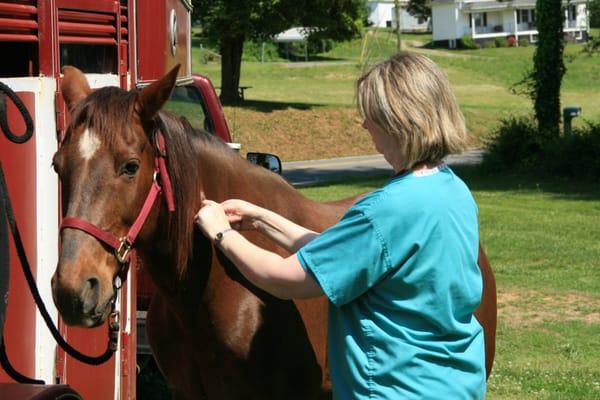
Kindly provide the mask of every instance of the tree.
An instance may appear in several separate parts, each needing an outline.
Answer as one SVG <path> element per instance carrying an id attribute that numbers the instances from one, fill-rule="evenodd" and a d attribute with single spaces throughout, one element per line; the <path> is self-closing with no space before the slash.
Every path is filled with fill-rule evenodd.
<path id="1" fill-rule="evenodd" d="M 431 18 L 431 8 L 428 4 L 431 2 L 428 0 L 410 0 L 408 3 L 407 10 L 409 14 L 415 17 L 420 18 L 424 20 Z"/>
<path id="2" fill-rule="evenodd" d="M 590 18 L 590 27 L 595 28 L 600 28 L 600 0 L 590 0 L 587 5 L 588 7 Z"/>
<path id="3" fill-rule="evenodd" d="M 533 82 L 534 109 L 539 131 L 544 135 L 555 136 L 559 134 L 559 127 L 561 115 L 560 104 L 560 91 L 562 79 L 566 71 L 563 60 L 564 40 L 563 26 L 565 15 L 561 0 L 536 0 L 536 21 L 539 33 L 537 46 L 534 56 L 534 69 L 532 74 Z"/>
<path id="4" fill-rule="evenodd" d="M 239 100 L 239 85 L 244 41 L 249 39 L 264 40 L 278 33 L 295 26 L 309 27 L 315 36 L 337 40 L 346 40 L 360 33 L 360 25 L 366 14 L 366 0 L 197 0 L 193 0 L 193 18 L 201 23 L 204 35 L 218 43 L 221 56 L 221 102 L 231 103 Z"/>

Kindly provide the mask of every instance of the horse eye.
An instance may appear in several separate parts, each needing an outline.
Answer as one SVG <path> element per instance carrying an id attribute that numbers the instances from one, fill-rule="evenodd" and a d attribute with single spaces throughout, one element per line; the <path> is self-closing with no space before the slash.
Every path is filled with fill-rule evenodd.
<path id="1" fill-rule="evenodd" d="M 129 176 L 133 176 L 138 171 L 139 167 L 139 161 L 137 160 L 129 160 L 122 168 L 121 174 L 124 174 Z"/>

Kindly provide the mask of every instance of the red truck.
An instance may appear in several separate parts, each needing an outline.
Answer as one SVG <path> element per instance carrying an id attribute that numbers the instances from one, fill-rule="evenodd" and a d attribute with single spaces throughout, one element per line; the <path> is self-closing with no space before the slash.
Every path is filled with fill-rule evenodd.
<path id="1" fill-rule="evenodd" d="M 0 107 L 4 96 L 5 109 L 0 109 L 0 160 L 23 243 L 40 295 L 63 338 L 82 353 L 100 355 L 107 347 L 107 328 L 82 329 L 64 326 L 52 302 L 50 281 L 58 259 L 60 208 L 59 181 L 51 166 L 51 159 L 63 136 L 69 119 L 60 91 L 61 69 L 64 65 L 74 65 L 85 73 L 92 88 L 110 85 L 129 89 L 141 87 L 159 78 L 176 64 L 181 64 L 179 82 L 166 109 L 184 115 L 196 127 L 208 130 L 230 144 L 232 140 L 220 103 L 210 79 L 191 73 L 191 2 L 182 0 L 0 0 L 0 47 L 3 60 L 0 65 Z M 67 385 L 85 399 L 132 399 L 136 397 L 137 352 L 150 354 L 144 342 L 143 318 L 153 291 L 152 283 L 139 271 L 131 271 L 124 285 L 120 302 L 121 318 L 118 346 L 113 356 L 100 366 L 91 366 L 75 360 L 56 345 L 36 307 L 20 268 L 15 245 L 11 242 L 9 251 L 10 271 L 4 340 L 7 359 L 19 373 L 53 385 Z M 15 384 L 13 378 L 0 368 L 0 399 L 32 398 L 32 394 L 50 390 L 67 390 L 65 386 L 43 386 L 31 388 Z M 31 138 L 25 142 L 14 141 L 10 133 L 27 133 L 26 112 L 31 116 Z M 15 95 L 24 106 L 25 112 L 8 99 Z"/>

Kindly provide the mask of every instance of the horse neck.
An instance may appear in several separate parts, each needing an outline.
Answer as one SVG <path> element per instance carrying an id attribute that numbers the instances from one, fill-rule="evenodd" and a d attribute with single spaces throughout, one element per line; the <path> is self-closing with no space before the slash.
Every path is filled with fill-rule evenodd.
<path id="1" fill-rule="evenodd" d="M 219 202 L 233 198 L 245 200 L 273 211 L 303 226 L 316 231 L 320 231 L 336 222 L 353 201 L 351 200 L 332 203 L 322 203 L 308 199 L 281 177 L 263 168 L 250 163 L 234 153 L 225 155 L 203 149 L 198 158 L 198 167 L 202 172 L 203 190 L 207 199 Z"/>

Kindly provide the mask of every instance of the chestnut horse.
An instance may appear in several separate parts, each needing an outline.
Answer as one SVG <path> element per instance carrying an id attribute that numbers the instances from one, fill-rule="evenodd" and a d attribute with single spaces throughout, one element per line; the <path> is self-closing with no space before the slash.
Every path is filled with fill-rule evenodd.
<path id="1" fill-rule="evenodd" d="M 305 198 L 280 176 L 248 162 L 212 135 L 192 128 L 188 122 L 160 110 L 168 99 L 176 81 L 177 69 L 138 92 L 112 87 L 91 91 L 83 73 L 69 66 L 64 72 L 62 92 L 72 116 L 72 122 L 53 161 L 62 183 L 64 217 L 83 219 L 116 237 L 123 237 L 134 223 L 153 184 L 156 150 L 153 139 L 159 129 L 165 137 L 168 174 L 172 183 L 175 212 L 170 212 L 164 198 L 153 204 L 136 240 L 136 249 L 158 290 L 147 316 L 147 331 L 154 356 L 172 388 L 175 399 L 314 399 L 330 397 L 326 350 L 327 320 L 327 301 L 324 297 L 301 301 L 280 300 L 253 286 L 235 268 L 193 225 L 194 215 L 205 197 L 219 202 L 229 198 L 244 199 L 272 210 L 312 230 L 320 231 L 337 222 L 355 199 L 321 204 Z M 121 268 L 111 249 L 89 234 L 63 225 L 60 257 L 52 283 L 55 302 L 66 323 L 82 326 L 97 326 L 106 319 L 114 293 L 114 281 Z M 494 278 L 485 255 L 481 249 L 479 263 L 484 279 L 483 300 L 476 314 L 485 332 L 487 372 L 491 370 L 494 354 L 496 318 L 496 298 Z M 284 256 L 286 252 L 255 232 L 242 232 L 250 241 Z"/>

